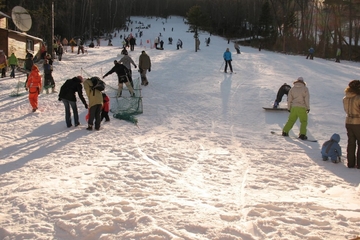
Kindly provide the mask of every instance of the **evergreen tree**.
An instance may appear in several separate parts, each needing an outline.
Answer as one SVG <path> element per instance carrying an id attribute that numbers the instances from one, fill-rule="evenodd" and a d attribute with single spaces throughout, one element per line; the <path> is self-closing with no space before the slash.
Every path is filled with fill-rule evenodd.
<path id="1" fill-rule="evenodd" d="M 202 11 L 200 6 L 196 5 L 192 7 L 191 7 L 187 13 L 187 20 L 190 27 L 189 26 L 190 31 L 194 32 L 195 44 L 195 51 L 199 50 L 197 48 L 196 40 L 198 39 L 198 31 L 201 30 L 207 30 L 208 28 L 208 23 L 209 23 L 207 15 Z"/>

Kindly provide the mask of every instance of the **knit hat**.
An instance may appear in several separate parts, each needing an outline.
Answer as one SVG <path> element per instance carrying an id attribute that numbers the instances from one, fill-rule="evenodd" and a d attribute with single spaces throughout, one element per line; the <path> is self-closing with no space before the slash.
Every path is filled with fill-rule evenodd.
<path id="1" fill-rule="evenodd" d="M 296 81 L 293 82 L 293 84 L 297 83 L 301 83 L 305 85 L 306 87 L 306 83 L 304 81 L 303 77 L 298 77 Z"/>

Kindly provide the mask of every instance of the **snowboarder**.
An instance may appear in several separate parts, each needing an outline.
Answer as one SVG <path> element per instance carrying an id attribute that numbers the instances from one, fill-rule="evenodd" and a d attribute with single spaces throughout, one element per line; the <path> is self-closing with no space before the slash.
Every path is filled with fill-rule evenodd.
<path id="1" fill-rule="evenodd" d="M 285 94 L 288 95 L 288 93 L 291 88 L 291 86 L 286 83 L 284 83 L 279 89 L 277 93 L 277 96 L 275 101 L 274 102 L 273 108 L 277 108 L 278 107 L 280 102 L 281 102 L 283 97 Z"/>
<path id="2" fill-rule="evenodd" d="M 310 106 L 309 97 L 310 99 L 309 91 L 303 78 L 299 77 L 293 84 L 293 88 L 291 88 L 288 94 L 288 110 L 290 113 L 287 122 L 283 128 L 282 136 L 289 136 L 288 134 L 299 117 L 300 123 L 300 131 L 299 138 L 303 140 L 307 140 L 306 131 L 307 124 L 308 118 L 308 114 L 310 110 Z"/>

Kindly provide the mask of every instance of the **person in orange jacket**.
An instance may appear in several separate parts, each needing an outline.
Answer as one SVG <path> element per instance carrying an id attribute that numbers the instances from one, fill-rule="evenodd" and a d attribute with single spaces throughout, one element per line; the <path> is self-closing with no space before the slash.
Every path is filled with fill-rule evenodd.
<path id="1" fill-rule="evenodd" d="M 40 75 L 38 67 L 34 64 L 31 69 L 26 86 L 26 88 L 29 92 L 29 101 L 33 109 L 32 110 L 34 113 L 38 108 L 38 96 L 42 87 L 42 82 L 41 75 Z"/>

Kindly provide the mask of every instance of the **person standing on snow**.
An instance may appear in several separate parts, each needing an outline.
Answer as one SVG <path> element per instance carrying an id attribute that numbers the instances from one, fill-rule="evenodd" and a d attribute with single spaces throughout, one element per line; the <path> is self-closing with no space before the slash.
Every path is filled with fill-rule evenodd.
<path id="1" fill-rule="evenodd" d="M 284 83 L 279 89 L 277 93 L 277 96 L 273 106 L 273 108 L 277 108 L 278 107 L 280 102 L 281 102 L 283 97 L 285 94 L 288 95 L 289 90 L 290 92 L 291 86 L 286 83 Z"/>
<path id="2" fill-rule="evenodd" d="M 105 117 L 105 122 L 109 122 L 110 120 L 108 113 L 109 113 L 110 109 L 110 98 L 104 93 L 102 93 L 103 99 L 103 105 L 101 113 L 101 122 Z"/>
<path id="3" fill-rule="evenodd" d="M 15 69 L 18 64 L 18 60 L 14 53 L 12 53 L 8 59 L 8 62 L 11 68 L 10 78 L 15 78 Z"/>
<path id="4" fill-rule="evenodd" d="M 313 47 L 310 47 L 308 51 L 308 54 L 306 58 L 307 60 L 310 56 L 310 60 L 313 60 L 314 52 L 315 51 Z"/>
<path id="5" fill-rule="evenodd" d="M 41 76 L 38 68 L 35 64 L 33 65 L 26 84 L 26 88 L 29 92 L 29 101 L 32 107 L 32 112 L 35 112 L 38 108 L 38 96 L 42 87 L 42 81 Z"/>
<path id="6" fill-rule="evenodd" d="M 179 48 L 182 48 L 182 41 L 179 39 L 178 38 L 177 45 L 177 50 L 179 50 Z"/>
<path id="7" fill-rule="evenodd" d="M 7 60 L 7 58 L 3 50 L 0 50 L 0 64 L 1 74 L 1 78 L 7 77 L 6 76 Z"/>
<path id="8" fill-rule="evenodd" d="M 309 91 L 303 78 L 299 77 L 293 84 L 294 85 L 290 90 L 288 94 L 288 110 L 290 113 L 287 122 L 283 128 L 282 136 L 289 136 L 288 134 L 299 117 L 300 123 L 300 131 L 299 138 L 303 140 L 307 139 L 306 133 L 307 129 L 308 118 L 308 114 L 310 110 L 310 103 L 309 99 L 310 99 Z"/>
<path id="9" fill-rule="evenodd" d="M 360 169 L 360 151 L 359 147 L 360 141 L 360 80 L 352 80 L 348 85 L 348 86 L 345 90 L 345 96 L 343 99 L 343 104 L 346 115 L 345 125 L 347 132 L 348 139 L 347 148 L 347 164 L 348 168 L 355 168 Z"/>
<path id="10" fill-rule="evenodd" d="M 70 106 L 72 108 L 75 127 L 80 125 L 77 104 L 76 93 L 77 91 L 78 96 L 84 105 L 87 110 L 88 106 L 84 97 L 83 94 L 82 90 L 83 88 L 81 84 L 84 80 L 82 76 L 78 76 L 71 79 L 66 80 L 65 83 L 61 86 L 60 91 L 58 96 L 58 100 L 63 102 L 65 109 L 65 121 L 68 128 L 72 127 L 73 126 L 71 122 L 71 117 Z"/>
<path id="11" fill-rule="evenodd" d="M 340 47 L 337 48 L 336 57 L 336 62 L 340 63 L 341 49 Z"/>
<path id="12" fill-rule="evenodd" d="M 119 62 L 121 62 L 129 71 L 128 77 L 131 85 L 133 89 L 134 87 L 133 81 L 132 79 L 132 75 L 131 64 L 135 67 L 133 68 L 137 68 L 137 66 L 133 60 L 129 55 L 128 57 L 128 52 L 126 51 L 125 50 L 124 55 L 120 60 Z"/>
<path id="13" fill-rule="evenodd" d="M 141 75 L 141 85 L 147 86 L 148 84 L 149 83 L 146 75 L 147 71 L 151 72 L 151 60 L 149 56 L 147 55 L 145 51 L 142 51 L 142 53 L 139 58 L 139 65 L 138 63 L 140 73 Z"/>
<path id="14" fill-rule="evenodd" d="M 96 89 L 92 89 L 93 87 L 93 79 L 95 83 L 96 81 L 100 79 L 97 77 L 93 77 L 88 79 L 83 82 L 84 88 L 86 92 L 88 98 L 89 106 L 89 112 L 88 127 L 85 129 L 90 131 L 93 130 L 93 125 L 95 119 L 95 130 L 100 130 L 101 120 L 101 112 L 103 104 L 103 99 L 102 92 Z"/>
<path id="15" fill-rule="evenodd" d="M 227 70 L 228 65 L 232 74 L 233 73 L 232 64 L 231 65 L 232 58 L 231 51 L 230 53 L 229 48 L 227 48 L 223 55 L 224 60 L 225 62 L 225 66 L 224 71 L 226 74 Z"/>
<path id="16" fill-rule="evenodd" d="M 55 82 L 52 75 L 53 68 L 51 64 L 50 66 L 48 59 L 45 59 L 44 62 L 43 66 L 44 72 L 44 87 L 42 87 L 46 90 L 46 94 L 50 93 L 49 92 L 49 88 L 52 88 L 52 93 L 55 93 Z"/>
<path id="17" fill-rule="evenodd" d="M 104 78 L 111 74 L 115 72 L 117 74 L 118 78 L 118 90 L 117 97 L 121 97 L 122 93 L 123 85 L 124 82 L 129 91 L 131 96 L 135 96 L 134 90 L 133 89 L 129 81 L 128 74 L 129 76 L 129 71 L 123 64 L 118 62 L 115 59 L 114 62 L 114 67 L 101 78 Z"/>
<path id="18" fill-rule="evenodd" d="M 237 52 L 237 54 L 238 54 L 242 53 L 240 51 L 240 47 L 238 43 L 236 41 L 234 44 L 234 47 Z"/>

